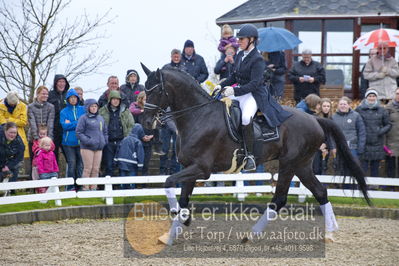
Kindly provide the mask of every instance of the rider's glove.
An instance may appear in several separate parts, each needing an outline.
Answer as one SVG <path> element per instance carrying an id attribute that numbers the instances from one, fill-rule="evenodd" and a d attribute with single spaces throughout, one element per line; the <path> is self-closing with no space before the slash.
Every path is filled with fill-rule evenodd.
<path id="1" fill-rule="evenodd" d="M 213 97 L 217 95 L 221 90 L 221 85 L 216 85 L 218 86 L 215 86 L 213 91 L 212 94 Z"/>
<path id="2" fill-rule="evenodd" d="M 226 86 L 225 88 L 224 86 L 224 91 L 222 93 L 223 96 L 226 97 L 233 95 L 234 95 L 234 88 L 230 86 Z"/>

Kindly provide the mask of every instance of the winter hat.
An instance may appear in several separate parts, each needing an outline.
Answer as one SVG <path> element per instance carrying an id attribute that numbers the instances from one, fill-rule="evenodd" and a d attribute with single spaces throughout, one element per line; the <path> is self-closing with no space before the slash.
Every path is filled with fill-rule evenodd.
<path id="1" fill-rule="evenodd" d="M 129 76 L 133 74 L 137 76 L 135 77 L 138 77 L 138 72 L 136 70 L 130 69 L 128 71 L 127 69 L 126 77 L 126 81 L 128 84 L 129 80 Z"/>
<path id="2" fill-rule="evenodd" d="M 84 103 L 87 114 L 88 112 L 89 114 L 89 109 L 91 105 L 96 104 L 98 105 L 96 106 L 99 106 L 97 100 L 95 99 L 87 99 L 87 101 L 86 99 Z"/>
<path id="3" fill-rule="evenodd" d="M 11 105 L 16 105 L 18 102 L 19 101 L 17 92 L 13 91 L 10 91 L 7 95 L 7 103 Z"/>
<path id="4" fill-rule="evenodd" d="M 119 91 L 113 90 L 114 91 L 110 91 L 108 98 L 109 103 L 113 97 L 114 98 L 121 99 L 121 95 Z"/>
<path id="5" fill-rule="evenodd" d="M 371 88 L 367 89 L 367 90 L 365 94 L 365 98 L 368 98 L 366 97 L 370 94 L 375 94 L 378 98 L 378 92 L 374 89 Z"/>
<path id="6" fill-rule="evenodd" d="M 184 48 L 189 47 L 190 47 L 194 48 L 194 44 L 193 41 L 189 40 L 186 40 L 185 45 L 184 43 Z"/>

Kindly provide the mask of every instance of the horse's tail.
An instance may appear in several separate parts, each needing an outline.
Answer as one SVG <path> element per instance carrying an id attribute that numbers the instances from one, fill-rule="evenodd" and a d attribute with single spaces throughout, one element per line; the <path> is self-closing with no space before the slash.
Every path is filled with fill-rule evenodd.
<path id="1" fill-rule="evenodd" d="M 367 203 L 371 206 L 371 202 L 368 195 L 367 186 L 365 179 L 365 175 L 357 160 L 353 156 L 348 146 L 344 135 L 336 123 L 330 119 L 318 117 L 316 119 L 322 128 L 325 134 L 330 134 L 333 138 L 336 144 L 338 154 L 343 160 L 344 166 L 348 168 L 350 173 L 352 177 L 354 177 L 358 184 L 360 188 Z"/>

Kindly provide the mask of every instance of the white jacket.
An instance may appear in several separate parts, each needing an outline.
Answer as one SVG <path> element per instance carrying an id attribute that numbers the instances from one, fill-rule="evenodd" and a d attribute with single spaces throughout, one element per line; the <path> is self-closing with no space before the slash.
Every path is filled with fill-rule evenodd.
<path id="1" fill-rule="evenodd" d="M 394 58 L 392 57 L 382 59 L 379 55 L 369 59 L 365 67 L 363 74 L 365 79 L 369 80 L 369 88 L 375 89 L 378 93 L 378 99 L 393 99 L 395 90 L 397 87 L 396 79 L 399 75 L 399 69 L 398 64 Z M 383 73 L 383 67 L 386 67 L 386 71 L 387 72 Z"/>

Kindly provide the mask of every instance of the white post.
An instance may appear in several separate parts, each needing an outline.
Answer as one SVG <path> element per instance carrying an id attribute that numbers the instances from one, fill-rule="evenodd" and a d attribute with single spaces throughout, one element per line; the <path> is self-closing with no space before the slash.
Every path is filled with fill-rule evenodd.
<path id="1" fill-rule="evenodd" d="M 109 196 L 106 196 L 106 205 L 113 205 L 113 197 Z M 112 184 L 105 184 L 105 191 L 108 193 L 112 192 L 113 188 L 112 189 Z M 109 179 L 112 177 L 108 175 L 104 178 Z"/>
<path id="2" fill-rule="evenodd" d="M 248 193 L 237 193 L 237 199 L 240 201 L 244 201 L 246 197 L 246 194 Z M 237 180 L 236 183 L 236 187 L 239 188 L 240 188 L 239 190 L 239 192 L 242 187 L 243 189 L 244 187 L 244 181 L 242 180 Z"/>
<path id="3" fill-rule="evenodd" d="M 59 187 L 58 185 L 53 187 L 52 186 L 54 193 L 58 193 L 57 194 L 61 191 L 59 191 Z M 55 199 L 55 205 L 58 206 L 62 206 L 62 204 L 61 199 L 57 199 L 56 201 Z M 58 179 L 55 177 L 51 178 L 54 179 Z"/>
<path id="4" fill-rule="evenodd" d="M 306 194 L 299 194 L 298 197 L 298 202 L 300 203 L 304 203 L 306 199 Z M 301 191 L 305 189 L 306 189 L 304 185 L 303 185 L 301 181 L 299 187 L 301 190 Z"/>

